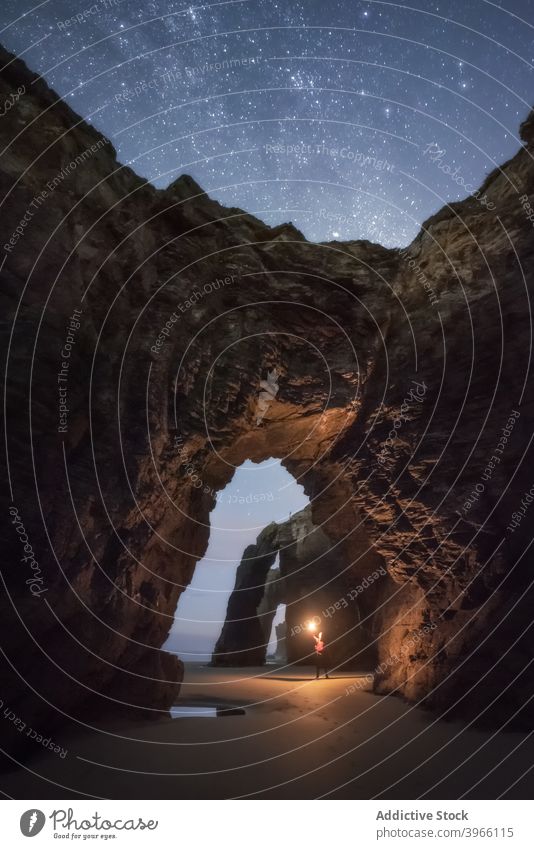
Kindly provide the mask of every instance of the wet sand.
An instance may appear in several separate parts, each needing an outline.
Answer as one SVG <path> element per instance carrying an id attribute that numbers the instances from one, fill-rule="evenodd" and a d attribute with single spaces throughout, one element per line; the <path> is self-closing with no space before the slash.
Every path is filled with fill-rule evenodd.
<path id="1" fill-rule="evenodd" d="M 366 678 L 341 672 L 329 680 L 314 680 L 312 668 L 265 667 L 256 669 L 216 669 L 187 663 L 180 705 L 243 707 L 246 714 L 214 717 L 187 717 L 108 724 L 104 732 L 71 727 L 56 735 L 69 752 L 65 759 L 44 751 L 34 752 L 23 768 L 1 775 L 1 785 L 12 798 L 54 799 L 84 797 L 125 799 L 318 798 L 483 798 L 532 798 L 534 787 L 533 772 L 527 772 L 534 761 L 534 739 L 519 733 L 497 733 L 473 730 L 458 722 L 445 722 L 394 697 L 380 697 L 369 692 Z"/>

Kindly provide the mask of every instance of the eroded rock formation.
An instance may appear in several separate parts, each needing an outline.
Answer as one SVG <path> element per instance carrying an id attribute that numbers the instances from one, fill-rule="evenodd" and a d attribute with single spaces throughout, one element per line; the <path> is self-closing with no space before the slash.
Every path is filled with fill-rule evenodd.
<path id="1" fill-rule="evenodd" d="M 285 606 L 287 602 L 287 598 L 285 586 L 285 582 L 281 575 L 280 569 L 273 565 L 267 574 L 267 578 L 265 584 L 263 597 L 257 610 L 257 614 L 261 625 L 264 643 L 268 646 L 271 635 L 274 621 L 279 605 Z M 287 653 L 285 635 L 285 618 L 281 625 L 283 625 L 283 634 L 279 631 L 274 630 L 277 635 L 277 647 L 273 653 L 281 657 L 287 658 Z"/>
<path id="2" fill-rule="evenodd" d="M 273 229 L 240 210 L 221 207 L 185 176 L 160 192 L 116 161 L 114 147 L 12 57 L 2 53 L 1 99 L 22 87 L 23 93 L 0 124 L 4 151 L 1 158 L 2 331 L 6 344 L 6 413 L 9 499 L 23 526 L 34 560 L 25 561 L 18 526 L 6 509 L 2 573 L 3 677 L 12 709 L 37 728 L 47 712 L 66 719 L 117 709 L 165 710 L 177 696 L 182 665 L 162 650 L 179 596 L 206 548 L 214 498 L 243 460 L 280 457 L 311 498 L 313 522 L 334 544 L 336 576 L 342 563 L 351 582 L 364 580 L 371 561 L 382 557 L 394 587 L 379 601 L 361 593 L 362 625 L 379 622 L 376 645 L 381 665 L 376 687 L 447 709 L 477 712 L 491 702 L 491 716 L 531 722 L 519 708 L 532 694 L 530 517 L 512 520 L 532 482 L 532 395 L 530 334 L 534 239 L 525 199 L 534 193 L 532 118 L 523 125 L 520 152 L 484 181 L 485 205 L 473 198 L 444 208 L 426 223 L 407 253 L 364 242 L 309 244 L 290 223 Z"/>
<path id="3" fill-rule="evenodd" d="M 313 619 L 328 641 L 331 666 L 372 669 L 376 660 L 376 639 L 379 635 L 373 632 L 373 615 L 378 599 L 384 598 L 387 575 L 379 557 L 371 552 L 359 559 L 357 566 L 348 563 L 345 554 L 341 555 L 334 539 L 313 523 L 312 507 L 308 506 L 281 524 L 272 523 L 260 533 L 255 544 L 247 547 L 237 570 L 235 586 L 229 600 L 226 619 L 211 662 L 217 665 L 259 665 L 265 662 L 267 646 L 278 603 L 286 604 L 286 637 L 285 654 L 289 663 L 310 663 L 313 659 L 313 640 L 306 626 Z M 369 580 L 365 592 L 358 593 L 356 589 L 367 574 Z M 278 553 L 280 569 L 271 569 Z M 367 625 L 359 625 L 367 618 Z"/>
<path id="4" fill-rule="evenodd" d="M 246 547 L 241 562 L 237 568 L 235 584 L 229 599 L 226 618 L 221 634 L 216 644 L 212 659 L 212 664 L 234 666 L 245 665 L 256 666 L 264 663 L 266 654 L 266 645 L 265 632 L 258 611 L 265 597 L 265 590 L 268 574 L 276 558 L 278 525 L 271 523 L 261 532 L 255 544 Z"/>

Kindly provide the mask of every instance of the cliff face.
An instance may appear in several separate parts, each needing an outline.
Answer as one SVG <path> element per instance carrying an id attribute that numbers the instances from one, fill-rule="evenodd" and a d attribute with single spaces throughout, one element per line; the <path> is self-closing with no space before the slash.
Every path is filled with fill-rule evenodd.
<path id="1" fill-rule="evenodd" d="M 314 622 L 328 644 L 330 665 L 334 668 L 349 666 L 355 669 L 372 669 L 376 663 L 376 642 L 379 635 L 373 629 L 374 612 L 378 599 L 384 598 L 388 582 L 386 570 L 380 558 L 370 551 L 353 563 L 338 550 L 338 540 L 331 539 L 322 528 L 313 524 L 311 505 L 280 524 L 272 523 L 261 532 L 255 544 L 247 547 L 237 570 L 235 585 L 229 600 L 226 619 L 212 659 L 214 665 L 259 665 L 264 664 L 273 621 L 278 604 L 286 604 L 284 655 L 290 663 L 313 663 L 313 640 L 307 626 L 310 621 Z M 271 569 L 278 553 L 280 569 Z M 360 585 L 366 574 L 367 580 L 365 588 Z"/>
<path id="2" fill-rule="evenodd" d="M 162 650 L 179 596 L 207 545 L 210 509 L 238 463 L 278 456 L 311 497 L 313 522 L 329 539 L 358 598 L 364 628 L 372 621 L 380 664 L 377 688 L 444 707 L 476 712 L 496 696 L 492 716 L 512 716 L 532 691 L 531 589 L 528 550 L 531 522 L 520 503 L 532 485 L 530 346 L 534 243 L 527 202 L 534 189 L 532 119 L 523 124 L 524 149 L 484 182 L 485 204 L 473 199 L 445 208 L 429 221 L 406 253 L 363 242 L 310 244 L 290 224 L 272 229 L 242 211 L 220 207 L 187 176 L 160 192 L 117 163 L 112 145 L 71 111 L 17 60 L 1 72 L 0 99 L 22 91 L 0 123 L 4 151 L 1 159 L 2 333 L 6 343 L 6 410 L 9 511 L 4 540 L 2 621 L 6 684 L 15 710 L 37 726 L 47 710 L 71 717 L 117 709 L 165 710 L 177 696 L 181 664 Z M 393 586 L 380 598 L 362 584 L 382 557 Z"/>
<path id="3" fill-rule="evenodd" d="M 229 599 L 226 619 L 212 657 L 212 664 L 223 666 L 259 666 L 265 662 L 266 648 L 270 633 L 266 639 L 261 616 L 257 612 L 265 597 L 268 574 L 276 558 L 277 548 L 277 525 L 272 523 L 263 530 L 255 544 L 247 546 L 237 570 L 235 584 Z"/>

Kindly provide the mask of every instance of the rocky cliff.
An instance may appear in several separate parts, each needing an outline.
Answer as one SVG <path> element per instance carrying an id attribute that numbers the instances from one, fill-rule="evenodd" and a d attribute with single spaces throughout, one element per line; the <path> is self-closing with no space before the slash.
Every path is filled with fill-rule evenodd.
<path id="1" fill-rule="evenodd" d="M 328 537 L 352 591 L 356 591 L 380 659 L 376 688 L 448 710 L 531 723 L 521 705 L 533 694 L 530 563 L 532 446 L 531 309 L 534 246 L 531 207 L 534 182 L 532 118 L 522 127 L 523 148 L 484 182 L 484 203 L 475 197 L 446 207 L 426 223 L 407 252 L 363 242 L 309 244 L 291 224 L 270 228 L 241 210 L 222 208 L 186 176 L 159 192 L 117 161 L 112 144 L 87 124 L 18 61 L 3 52 L 0 99 L 14 102 L 1 120 L 1 328 L 5 343 L 7 484 L 2 574 L 3 676 L 12 709 L 35 725 L 116 710 L 165 711 L 177 696 L 181 664 L 162 650 L 178 599 L 206 547 L 214 498 L 243 460 L 278 456 L 311 496 L 313 524 Z M 386 564 L 389 589 L 380 600 L 364 587 L 372 561 Z"/>
<path id="2" fill-rule="evenodd" d="M 285 624 L 286 630 L 284 653 L 289 663 L 313 663 L 313 639 L 306 626 L 313 621 L 328 643 L 330 665 L 335 669 L 346 667 L 368 671 L 376 666 L 376 645 L 378 634 L 374 630 L 374 611 L 387 592 L 388 581 L 386 569 L 377 554 L 371 551 L 353 563 L 338 550 L 338 540 L 330 538 L 321 527 L 313 524 L 312 505 L 279 524 L 272 523 L 260 533 L 254 545 L 247 546 L 237 570 L 235 585 L 229 599 L 226 619 L 212 659 L 213 665 L 260 665 L 264 663 L 274 617 L 279 604 L 286 604 Z M 279 569 L 272 568 L 278 554 Z M 365 588 L 359 583 L 366 578 Z"/>

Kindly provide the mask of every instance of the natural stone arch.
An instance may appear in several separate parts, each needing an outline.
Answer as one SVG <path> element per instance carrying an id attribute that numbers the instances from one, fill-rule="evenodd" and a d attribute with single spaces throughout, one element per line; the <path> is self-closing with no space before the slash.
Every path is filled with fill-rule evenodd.
<path id="1" fill-rule="evenodd" d="M 229 599 L 226 619 L 212 658 L 213 665 L 260 665 L 265 662 L 267 646 L 276 609 L 280 602 L 286 605 L 286 640 L 285 651 L 288 663 L 310 663 L 313 657 L 313 643 L 306 625 L 313 618 L 328 642 L 330 662 L 335 669 L 344 667 L 373 669 L 376 664 L 378 634 L 373 628 L 373 619 L 378 600 L 384 598 L 387 576 L 380 557 L 372 552 L 366 553 L 357 567 L 346 568 L 346 549 L 335 545 L 322 528 L 314 525 L 311 504 L 280 524 L 272 523 L 260 533 L 255 544 L 247 547 L 237 570 L 234 589 Z M 276 577 L 270 574 L 277 555 L 280 562 Z"/>
<path id="2" fill-rule="evenodd" d="M 257 611 L 264 640 L 267 647 L 269 643 L 273 629 L 273 625 L 279 606 L 287 604 L 287 596 L 285 582 L 280 573 L 280 568 L 274 566 L 269 569 L 264 588 L 264 594 Z M 286 634 L 286 622 L 284 617 L 282 630 L 274 630 L 277 638 L 277 647 L 275 653 L 287 659 Z"/>
<path id="3" fill-rule="evenodd" d="M 46 596 L 35 598 L 21 582 L 20 546 L 11 529 L 6 533 L 3 679 L 12 707 L 37 727 L 49 705 L 69 716 L 120 709 L 166 710 L 177 696 L 182 665 L 162 650 L 179 597 L 207 545 L 209 515 L 217 494 L 243 459 L 278 456 L 313 500 L 313 522 L 344 549 L 343 561 L 352 565 L 371 544 L 385 562 L 395 589 L 375 613 L 382 670 L 377 687 L 440 705 L 455 705 L 457 690 L 470 695 L 460 708 L 477 712 L 488 690 L 503 694 L 492 715 L 511 716 L 530 696 L 532 647 L 523 634 L 531 622 L 530 572 L 523 553 L 530 540 L 528 521 L 507 530 L 524 493 L 532 486 L 529 418 L 534 404 L 528 341 L 533 283 L 532 229 L 515 187 L 530 197 L 534 193 L 532 122 L 522 125 L 523 147 L 511 161 L 488 176 L 482 190 L 497 210 L 483 209 L 475 197 L 446 207 L 426 222 L 407 252 L 362 242 L 310 245 L 292 225 L 270 228 L 241 210 L 228 210 L 211 200 L 185 176 L 160 192 L 117 163 L 112 145 L 104 143 L 73 183 L 57 186 L 53 205 L 24 236 L 23 249 L 9 253 L 3 266 L 2 311 L 6 323 L 16 319 L 7 369 L 6 419 L 9 481 L 46 583 Z M 23 119 L 26 130 L 0 175 L 4 197 L 3 244 L 36 192 L 80 151 L 105 140 L 18 62 L 3 53 L 2 96 L 24 84 L 27 95 L 2 119 L 1 132 L 14 139 Z M 68 424 L 58 436 L 57 378 L 62 341 L 74 309 L 84 309 L 70 363 Z M 259 426 L 254 415 L 260 382 L 275 365 L 281 368 L 280 390 Z M 470 499 L 505 428 L 512 434 L 479 499 Z M 235 279 L 186 306 L 192 292 L 234 274 Z M 202 487 L 196 488 L 180 451 L 186 450 Z M 505 664 L 493 664 L 503 645 L 512 647 Z M 431 281 L 433 303 L 422 280 Z"/>

